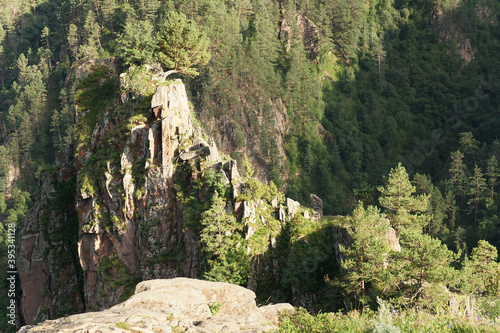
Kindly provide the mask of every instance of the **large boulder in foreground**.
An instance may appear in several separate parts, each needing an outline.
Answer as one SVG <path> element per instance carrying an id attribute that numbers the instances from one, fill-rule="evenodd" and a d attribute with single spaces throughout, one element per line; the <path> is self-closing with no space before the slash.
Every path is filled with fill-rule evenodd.
<path id="1" fill-rule="evenodd" d="M 134 295 L 126 301 L 104 311 L 84 313 L 54 320 L 47 321 L 35 326 L 25 326 L 18 332 L 145 332 L 255 332 L 277 331 L 278 314 L 284 311 L 293 311 L 293 307 L 289 304 L 268 305 L 261 308 L 256 307 L 254 292 L 241 286 L 220 282 L 214 282 L 185 278 L 175 278 L 144 281 L 138 284 Z"/>

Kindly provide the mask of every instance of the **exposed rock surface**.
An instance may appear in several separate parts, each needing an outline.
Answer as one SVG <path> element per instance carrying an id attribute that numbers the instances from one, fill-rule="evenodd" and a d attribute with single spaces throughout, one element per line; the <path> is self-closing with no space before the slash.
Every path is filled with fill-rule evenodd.
<path id="1" fill-rule="evenodd" d="M 285 311 L 294 311 L 293 307 L 286 303 L 266 306 L 258 308 L 255 302 L 255 294 L 251 291 L 242 287 L 226 283 L 183 278 L 176 278 L 167 280 L 156 280 L 144 281 L 137 285 L 135 293 L 130 299 L 107 310 L 100 312 L 92 312 L 44 322 L 36 326 L 28 326 L 21 328 L 20 332 L 124 332 L 128 331 L 147 332 L 183 332 L 267 332 L 277 330 L 278 318 L 279 314 Z"/>
<path id="2" fill-rule="evenodd" d="M 175 199 L 174 178 L 179 165 L 177 161 L 188 161 L 196 157 L 211 161 L 218 158 L 217 148 L 204 140 L 199 129 L 194 127 L 185 88 L 181 81 L 177 80 L 157 87 L 151 102 L 151 110 L 147 121 L 133 126 L 124 141 L 115 143 L 121 152 L 119 168 L 108 162 L 105 172 L 106 181 L 100 183 L 97 191 L 89 193 L 84 187 L 80 187 L 77 203 L 80 226 L 84 232 L 78 245 L 85 281 L 85 299 L 88 304 L 96 304 L 97 309 L 116 304 L 132 285 L 134 280 L 157 278 L 169 278 L 178 276 L 197 277 L 199 273 L 199 246 L 194 233 L 185 228 L 180 202 Z M 90 152 L 95 155 L 102 144 L 110 144 L 104 139 L 111 130 L 105 124 L 112 115 L 105 115 L 101 129 L 96 128 L 93 139 L 95 150 Z M 166 257 L 166 253 L 177 254 L 180 260 Z M 86 168 L 85 161 L 81 161 L 82 169 Z M 177 177 L 190 177 L 186 173 Z M 165 260 L 157 260 L 160 255 Z M 117 285 L 113 288 L 112 280 Z M 137 176 L 144 175 L 142 180 Z"/>
<path id="3" fill-rule="evenodd" d="M 19 176 L 20 172 L 19 167 L 14 164 L 15 163 L 10 163 L 7 167 L 8 172 L 7 173 L 5 179 L 5 192 L 6 198 L 10 198 L 13 185 L 15 181 Z"/>
<path id="4" fill-rule="evenodd" d="M 285 48 L 287 52 L 290 51 L 293 39 L 293 24 L 297 25 L 299 34 L 305 49 L 308 53 L 311 60 L 317 60 L 319 49 L 319 28 L 306 16 L 299 10 L 295 10 L 294 13 L 288 13 L 284 5 L 281 5 L 281 12 L 283 17 L 279 31 L 280 39 L 285 42 Z M 286 17 L 288 17 L 290 21 L 287 21 Z"/>
<path id="5" fill-rule="evenodd" d="M 42 320 L 63 315 L 68 312 L 79 312 L 84 310 L 80 277 L 76 273 L 79 268 L 76 252 L 70 241 L 72 233 L 75 238 L 77 234 L 77 226 L 76 213 L 72 204 L 72 198 L 65 197 L 74 187 L 74 170 L 63 168 L 48 174 L 41 179 L 41 198 L 27 213 L 18 249 L 17 260 L 17 266 L 22 293 L 21 300 L 21 309 L 26 323 L 30 324 L 37 320 Z"/>
<path id="6" fill-rule="evenodd" d="M 321 219 L 321 218 L 323 215 L 323 202 L 318 196 L 314 194 L 310 194 L 311 204 L 311 208 L 313 209 L 314 213 L 314 218 L 317 220 Z"/>

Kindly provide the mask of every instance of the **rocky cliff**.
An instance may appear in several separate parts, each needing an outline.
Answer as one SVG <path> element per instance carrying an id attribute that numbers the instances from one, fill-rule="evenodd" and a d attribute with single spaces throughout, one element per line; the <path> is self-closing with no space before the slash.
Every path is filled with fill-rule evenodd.
<path id="1" fill-rule="evenodd" d="M 207 262 L 200 248 L 200 216 L 210 205 L 215 186 L 223 186 L 231 192 L 226 199 L 226 213 L 234 215 L 242 225 L 247 252 L 254 259 L 249 285 L 258 290 L 260 282 L 270 278 L 279 285 L 278 260 L 275 252 L 276 240 L 284 225 L 296 217 L 318 219 L 321 213 L 304 209 L 296 202 L 274 192 L 246 189 L 235 161 L 221 156 L 214 142 L 203 133 L 190 107 L 183 83 L 179 80 L 166 82 L 152 72 L 143 72 L 144 87 L 131 89 L 127 82 L 139 82 L 139 77 L 126 81 L 130 73 L 119 75 L 113 58 L 87 62 L 76 71 L 76 124 L 74 148 L 63 164 L 47 174 L 41 181 L 41 197 L 28 214 L 18 255 L 18 263 L 22 294 L 22 314 L 27 324 L 78 312 L 105 309 L 127 299 L 139 281 L 164 278 L 183 277 L 198 278 L 207 270 Z"/>
<path id="2" fill-rule="evenodd" d="M 19 332 L 162 332 L 197 332 L 201 333 L 216 332 L 250 332 L 254 333 L 276 331 L 279 320 L 278 315 L 286 311 L 294 311 L 293 307 L 288 303 L 257 307 L 255 301 L 255 294 L 251 291 L 242 287 L 226 283 L 205 281 L 183 278 L 177 278 L 169 280 L 160 280 L 144 281 L 137 285 L 135 293 L 130 299 L 107 310 L 100 312 L 92 312 L 44 322 L 36 326 L 24 326 Z"/>
<path id="3" fill-rule="evenodd" d="M 74 205 L 75 172 L 72 168 L 64 167 L 59 170 L 46 173 L 41 179 L 40 187 L 41 191 L 40 199 L 27 213 L 18 248 L 17 265 L 21 288 L 23 293 L 21 300 L 21 309 L 25 322 L 29 324 L 49 318 L 55 318 L 70 313 L 80 312 L 84 310 L 83 289 L 83 283 L 75 245 L 78 238 L 78 222 Z"/>

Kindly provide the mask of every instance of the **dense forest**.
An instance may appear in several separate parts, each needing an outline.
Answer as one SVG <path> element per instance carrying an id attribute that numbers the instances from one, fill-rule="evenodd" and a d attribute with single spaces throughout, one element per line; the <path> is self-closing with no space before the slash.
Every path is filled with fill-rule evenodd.
<path id="1" fill-rule="evenodd" d="M 273 301 L 292 301 L 294 287 L 319 294 L 312 312 L 360 310 L 388 306 L 377 297 L 387 300 L 397 309 L 421 308 L 436 313 L 447 307 L 447 292 L 463 295 L 467 310 L 476 299 L 480 310 L 500 317 L 500 269 L 497 252 L 500 247 L 500 167 L 500 24 L 500 4 L 493 0 L 370 0 L 279 0 L 119 0 L 0 0 L 0 246 L 2 290 L 6 289 L 7 224 L 23 227 L 25 214 L 40 193 L 40 175 L 61 163 L 65 155 L 73 153 L 80 134 L 77 126 L 75 69 L 88 60 L 116 56 L 123 71 L 140 73 L 146 64 L 159 63 L 186 84 L 190 101 L 205 131 L 215 138 L 219 148 L 249 170 L 247 155 L 260 181 L 247 179 L 248 184 L 276 193 L 277 189 L 308 207 L 311 192 L 323 199 L 324 224 L 284 231 L 275 255 L 283 254 L 282 280 L 257 291 L 259 297 Z M 224 263 L 205 277 L 247 285 L 249 278 L 243 263 Z M 329 261 L 333 256 L 330 227 L 344 227 L 351 244 L 340 245 L 341 258 L 337 265 Z M 202 50 L 186 64 L 170 60 L 172 45 L 178 42 Z M 202 225 L 209 226 L 223 206 L 221 193 L 214 195 L 212 207 L 200 216 Z M 389 249 L 382 239 L 391 227 L 400 241 L 400 250 Z M 241 266 L 234 281 L 221 273 L 228 267 Z M 189 32 L 175 40 L 175 29 L 181 24 Z M 307 248 L 301 240 L 298 234 L 308 234 Z M 200 240 L 209 245 L 207 230 Z M 0 319 L 0 327 L 7 327 L 5 316 Z M 271 290 L 282 290 L 277 294 L 265 295 Z M 1 300 L 0 307 L 6 308 L 7 300 Z M 221 252 L 207 248 L 209 255 Z M 236 255 L 231 259 L 245 261 Z"/>

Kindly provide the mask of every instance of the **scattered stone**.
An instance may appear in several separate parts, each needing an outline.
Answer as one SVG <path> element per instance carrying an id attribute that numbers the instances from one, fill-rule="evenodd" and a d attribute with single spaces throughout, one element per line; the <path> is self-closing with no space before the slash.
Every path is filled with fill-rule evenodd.
<path id="1" fill-rule="evenodd" d="M 273 304 L 260 307 L 259 310 L 260 311 L 264 314 L 265 318 L 275 325 L 279 325 L 279 316 L 281 313 L 288 312 L 294 312 L 295 310 L 293 306 L 288 303 L 281 303 L 277 304 Z"/>

